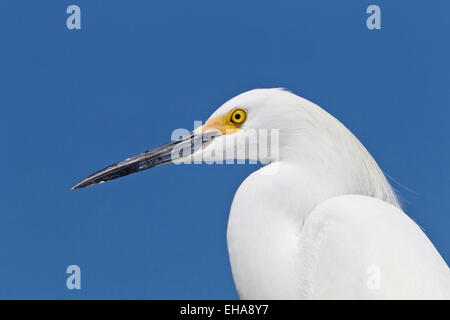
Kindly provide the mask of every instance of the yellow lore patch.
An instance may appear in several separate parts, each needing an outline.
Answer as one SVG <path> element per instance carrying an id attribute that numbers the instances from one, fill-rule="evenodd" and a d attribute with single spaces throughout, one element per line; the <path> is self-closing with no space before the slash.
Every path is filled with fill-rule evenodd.
<path id="1" fill-rule="evenodd" d="M 247 115 L 247 111 L 243 109 L 239 108 L 235 108 L 231 110 L 227 114 L 215 117 L 209 120 L 200 128 L 200 132 L 204 132 L 217 130 L 223 135 L 234 133 L 240 129 L 239 127 L 245 122 Z"/>

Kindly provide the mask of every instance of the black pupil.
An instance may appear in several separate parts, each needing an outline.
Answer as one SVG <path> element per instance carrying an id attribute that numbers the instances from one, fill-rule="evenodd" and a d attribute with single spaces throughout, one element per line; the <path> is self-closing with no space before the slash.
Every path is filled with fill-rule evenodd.
<path id="1" fill-rule="evenodd" d="M 242 117 L 241 116 L 238 112 L 236 115 L 235 113 L 235 119 L 238 120 Z"/>

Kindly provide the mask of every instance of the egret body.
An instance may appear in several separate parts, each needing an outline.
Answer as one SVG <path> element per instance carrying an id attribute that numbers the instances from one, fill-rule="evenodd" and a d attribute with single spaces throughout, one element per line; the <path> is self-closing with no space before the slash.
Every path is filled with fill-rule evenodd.
<path id="1" fill-rule="evenodd" d="M 267 164 L 249 176 L 240 186 L 232 202 L 228 225 L 227 241 L 233 276 L 239 296 L 245 299 L 450 299 L 450 272 L 445 262 L 420 227 L 402 211 L 396 196 L 382 171 L 369 153 L 354 135 L 340 122 L 318 106 L 287 91 L 276 89 L 259 89 L 246 92 L 230 100 L 216 110 L 206 123 L 184 139 L 172 142 L 106 168 L 81 181 L 73 188 L 79 188 L 106 181 L 161 164 L 199 156 L 204 160 L 217 160 L 217 152 L 214 159 L 210 150 L 223 151 L 224 159 L 241 158 L 260 161 Z M 250 155 L 246 150 L 250 147 L 260 147 L 260 139 L 241 139 L 251 130 L 278 130 L 278 142 L 276 155 Z M 199 141 L 196 147 L 185 147 Z"/>

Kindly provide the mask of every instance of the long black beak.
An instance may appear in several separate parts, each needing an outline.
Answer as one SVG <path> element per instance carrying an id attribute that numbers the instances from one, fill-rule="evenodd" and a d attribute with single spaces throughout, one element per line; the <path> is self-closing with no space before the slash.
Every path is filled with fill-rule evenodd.
<path id="1" fill-rule="evenodd" d="M 72 190 L 82 188 L 111 180 L 160 165 L 187 158 L 194 153 L 213 140 L 218 133 L 214 132 L 198 133 L 193 132 L 179 140 L 170 142 L 114 164 L 103 169 L 87 177 L 72 187 Z"/>

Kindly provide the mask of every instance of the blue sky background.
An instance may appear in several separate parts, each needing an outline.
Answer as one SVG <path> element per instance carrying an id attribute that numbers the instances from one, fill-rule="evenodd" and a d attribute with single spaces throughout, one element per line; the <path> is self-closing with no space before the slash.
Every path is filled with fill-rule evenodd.
<path id="1" fill-rule="evenodd" d="M 78 191 L 69 191 L 73 184 L 93 171 L 167 141 L 175 128 L 192 129 L 193 120 L 204 120 L 221 104 L 238 93 L 258 87 L 284 87 L 320 105 L 347 125 L 361 140 L 386 172 L 413 193 L 394 183 L 409 215 L 421 225 L 448 263 L 450 258 L 449 146 L 450 90 L 449 1 L 149 1 L 123 0 L 0 1 L 0 148 L 0 298 L 122 298 L 237 299 L 225 246 L 228 211 L 235 191 L 241 182 L 256 167 L 251 165 L 219 166 L 163 166 L 99 186 Z M 366 7 L 377 3 L 382 9 L 382 30 L 372 32 L 365 27 Z M 66 27 L 66 7 L 71 4 L 80 5 L 82 12 L 82 31 L 69 31 Z M 82 271 L 82 289 L 70 291 L 66 288 L 66 266 L 78 264 Z"/>

